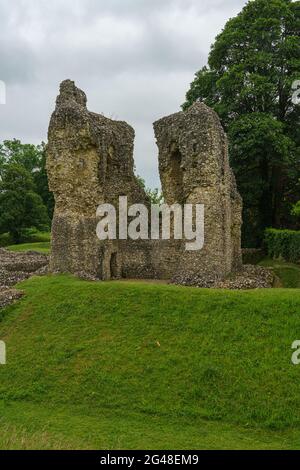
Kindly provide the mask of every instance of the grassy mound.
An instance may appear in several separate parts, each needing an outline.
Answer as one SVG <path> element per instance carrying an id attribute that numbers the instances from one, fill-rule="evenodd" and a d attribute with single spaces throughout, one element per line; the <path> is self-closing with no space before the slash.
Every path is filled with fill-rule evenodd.
<path id="1" fill-rule="evenodd" d="M 112 448 L 291 448 L 300 447 L 300 368 L 291 364 L 292 342 L 300 337 L 300 290 L 277 289 L 242 292 L 208 290 L 133 282 L 116 282 L 94 283 L 77 280 L 70 276 L 51 276 L 42 278 L 33 278 L 20 285 L 27 295 L 18 303 L 3 310 L 0 325 L 0 339 L 7 343 L 8 365 L 0 366 L 1 430 L 0 447 L 18 447 L 20 441 L 25 447 Z M 48 439 L 38 439 L 44 434 Z"/>

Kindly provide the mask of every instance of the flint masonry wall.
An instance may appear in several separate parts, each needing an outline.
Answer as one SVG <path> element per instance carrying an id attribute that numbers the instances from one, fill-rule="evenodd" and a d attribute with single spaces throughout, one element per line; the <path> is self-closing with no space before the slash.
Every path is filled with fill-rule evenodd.
<path id="1" fill-rule="evenodd" d="M 110 120 L 103 116 L 87 111 L 86 94 L 74 86 L 74 82 L 68 80 L 62 82 L 56 104 L 56 108 L 51 118 L 48 135 L 47 166 L 50 190 L 55 194 L 55 209 L 52 227 L 52 239 L 50 269 L 55 272 L 67 272 L 84 274 L 102 279 L 114 277 L 126 276 L 133 271 L 132 266 L 145 271 L 145 275 L 152 276 L 152 272 L 147 274 L 149 262 L 143 247 L 139 246 L 134 251 L 136 257 L 129 262 L 127 254 L 130 249 L 130 242 L 108 241 L 104 243 L 98 240 L 96 233 L 96 210 L 99 205 L 105 203 L 117 204 L 119 196 L 128 195 L 128 204 L 139 203 L 150 204 L 134 175 L 133 147 L 134 131 L 127 123 Z"/>
<path id="2" fill-rule="evenodd" d="M 170 205 L 175 203 L 186 204 L 204 204 L 205 210 L 205 242 L 202 251 L 189 251 L 183 250 L 179 258 L 178 268 L 174 274 L 175 279 L 178 283 L 210 285 L 216 280 L 241 267 L 241 241 L 240 236 L 242 204 L 241 198 L 237 190 L 233 173 L 229 165 L 227 137 L 224 132 L 217 114 L 203 103 L 196 103 L 185 112 L 180 112 L 164 118 L 153 124 L 159 150 L 159 168 L 162 188 L 166 203 Z"/>
<path id="3" fill-rule="evenodd" d="M 159 152 L 159 166 L 163 191 L 166 203 L 205 203 L 205 244 L 203 250 L 196 252 L 185 252 L 185 240 L 155 241 L 144 241 L 118 240 L 101 242 L 96 235 L 96 210 L 99 204 L 110 203 L 118 207 L 118 196 L 128 196 L 128 204 L 141 203 L 149 207 L 150 202 L 135 178 L 133 157 L 134 131 L 126 122 L 115 121 L 88 111 L 86 96 L 72 81 L 66 80 L 61 84 L 55 110 L 51 118 L 48 135 L 47 166 L 50 190 L 55 194 L 55 209 L 52 230 L 52 242 L 50 268 L 53 272 L 68 272 L 101 279 L 119 278 L 149 278 L 170 279 L 183 284 L 211 285 L 214 279 L 222 277 L 241 266 L 240 232 L 241 224 L 241 199 L 236 189 L 234 177 L 229 166 L 226 137 L 216 114 L 203 104 L 197 103 L 186 112 L 181 112 L 155 122 L 154 126 Z"/>

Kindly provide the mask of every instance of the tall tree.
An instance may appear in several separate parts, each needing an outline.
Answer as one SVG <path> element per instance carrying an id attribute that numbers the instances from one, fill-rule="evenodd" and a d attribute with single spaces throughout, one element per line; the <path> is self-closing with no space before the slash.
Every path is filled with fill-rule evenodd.
<path id="1" fill-rule="evenodd" d="M 55 205 L 53 193 L 49 191 L 47 170 L 46 169 L 46 151 L 45 146 L 46 145 L 42 144 L 41 151 L 41 157 L 39 162 L 39 166 L 33 174 L 33 178 L 35 183 L 36 188 L 36 192 L 40 195 L 47 209 L 50 220 L 52 220 L 54 209 L 54 205 Z"/>
<path id="2" fill-rule="evenodd" d="M 20 242 L 22 230 L 25 228 L 33 228 L 42 229 L 49 228 L 49 218 L 45 207 L 41 198 L 35 191 L 35 187 L 33 179 L 28 170 L 25 169 L 24 166 L 16 163 L 11 163 L 5 165 L 2 169 L 0 184 L 0 233 L 10 232 L 16 244 Z"/>
<path id="3" fill-rule="evenodd" d="M 25 169 L 31 173 L 32 173 L 39 168 L 43 150 L 43 144 L 36 146 L 32 144 L 22 144 L 20 140 L 14 139 L 12 140 L 5 140 L 0 146 L 0 154 L 2 163 L 15 163 L 24 166 Z"/>
<path id="4" fill-rule="evenodd" d="M 19 140 L 16 139 L 12 140 L 5 140 L 0 146 L 0 176 L 6 164 L 11 163 L 23 166 L 31 175 L 35 184 L 35 190 L 41 197 L 47 209 L 50 219 L 52 219 L 54 206 L 54 198 L 48 187 L 48 181 L 46 169 L 46 155 L 45 146 L 44 142 L 39 145 L 28 144 L 24 144 Z"/>
<path id="5" fill-rule="evenodd" d="M 300 106 L 293 102 L 292 85 L 300 76 L 300 2 L 287 0 L 252 0 L 247 4 L 239 15 L 229 21 L 211 48 L 208 64 L 197 73 L 188 93 L 183 108 L 187 109 L 195 100 L 202 100 L 217 111 L 229 136 L 231 163 L 236 174 L 238 186 L 244 201 L 243 243 L 248 246 L 258 246 L 261 242 L 265 226 L 279 227 L 292 224 L 291 207 L 299 199 L 300 193 L 299 179 L 300 171 Z"/>

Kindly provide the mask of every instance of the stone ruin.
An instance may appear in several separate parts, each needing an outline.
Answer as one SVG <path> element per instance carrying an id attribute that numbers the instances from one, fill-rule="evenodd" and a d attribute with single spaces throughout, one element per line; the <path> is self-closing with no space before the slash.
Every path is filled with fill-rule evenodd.
<path id="1" fill-rule="evenodd" d="M 150 201 L 135 176 L 133 154 L 135 132 L 127 123 L 109 119 L 101 115 L 88 111 L 86 95 L 70 79 L 61 83 L 55 110 L 50 121 L 47 152 L 47 168 L 50 188 L 55 198 L 55 209 L 52 230 L 52 244 L 49 271 L 75 274 L 88 278 L 107 280 L 117 278 L 150 279 L 165 279 L 184 285 L 212 286 L 240 269 L 242 265 L 241 248 L 241 225 L 242 201 L 236 187 L 235 179 L 229 164 L 227 139 L 216 113 L 202 103 L 196 103 L 187 110 L 158 120 L 153 124 L 159 152 L 159 169 L 164 199 L 167 204 L 180 203 L 205 204 L 205 241 L 203 249 L 198 251 L 185 251 L 185 240 L 112 240 L 100 241 L 96 234 L 96 211 L 99 204 L 108 203 L 118 206 L 119 196 L 128 196 L 128 204 L 141 203 L 150 206 Z"/>
<path id="2" fill-rule="evenodd" d="M 48 256 L 44 254 L 33 251 L 21 252 L 13 252 L 0 247 L 0 309 L 8 305 L 23 296 L 23 292 L 21 290 L 13 288 L 14 285 L 34 275 L 40 275 L 47 274 Z"/>

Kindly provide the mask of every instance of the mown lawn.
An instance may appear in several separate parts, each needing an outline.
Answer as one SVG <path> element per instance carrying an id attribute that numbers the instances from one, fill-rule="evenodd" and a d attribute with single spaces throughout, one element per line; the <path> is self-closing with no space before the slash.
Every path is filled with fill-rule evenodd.
<path id="1" fill-rule="evenodd" d="M 6 341 L 8 364 L 0 367 L 0 448 L 98 448 L 225 449 L 250 448 L 300 449 L 300 367 L 291 364 L 292 342 L 300 337 L 300 289 L 274 289 L 243 292 L 197 289 L 139 282 L 86 282 L 67 276 L 33 277 L 19 285 L 27 294 L 20 302 L 1 311 L 0 339 Z"/>
<path id="2" fill-rule="evenodd" d="M 36 242 L 32 243 L 27 243 L 7 246 L 6 249 L 16 252 L 35 251 L 48 254 L 49 252 L 50 254 L 50 242 Z"/>
<path id="3" fill-rule="evenodd" d="M 20 243 L 23 244 L 31 244 L 43 242 L 50 242 L 51 234 L 50 232 L 42 232 L 35 229 L 25 229 L 21 235 Z M 14 242 L 12 236 L 8 233 L 4 233 L 0 234 L 0 247 L 16 246 L 14 244 Z"/>
<path id="4" fill-rule="evenodd" d="M 13 242 L 9 234 L 4 234 L 0 235 L 0 247 L 4 247 L 9 250 L 17 252 L 30 251 L 35 251 L 43 253 L 50 253 L 50 238 L 51 234 L 48 232 L 41 232 L 32 230 L 26 232 L 22 237 L 21 243 L 17 244 L 13 244 Z"/>
<path id="5" fill-rule="evenodd" d="M 259 263 L 262 266 L 271 267 L 274 271 L 281 283 L 282 287 L 293 288 L 300 288 L 300 265 L 284 262 L 286 261 L 269 259 L 265 259 Z"/>
<path id="6" fill-rule="evenodd" d="M 124 413 L 106 409 L 95 411 L 84 407 L 44 405 L 22 402 L 0 404 L 1 415 L 0 422 L 1 427 L 0 442 L 0 449 L 47 449 L 51 450 L 60 449 L 156 449 L 197 449 L 208 450 L 229 449 L 236 450 L 243 449 L 247 450 L 260 449 L 299 449 L 299 431 L 291 429 L 280 432 L 262 430 L 233 425 L 221 422 L 213 422 L 199 419 L 195 422 L 179 417 L 172 419 L 166 416 L 152 416 L 129 411 Z"/>

